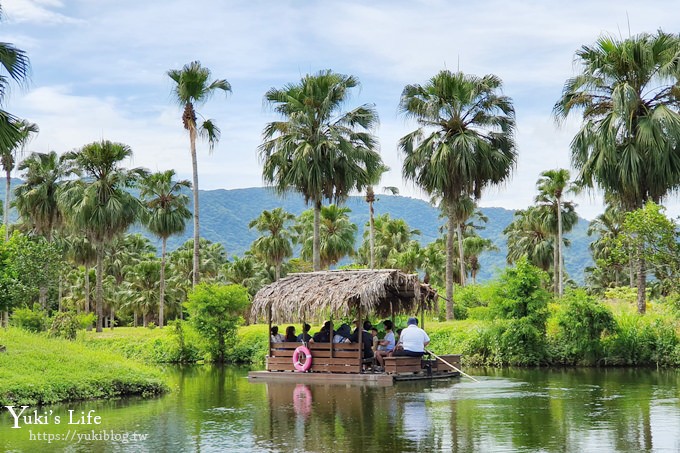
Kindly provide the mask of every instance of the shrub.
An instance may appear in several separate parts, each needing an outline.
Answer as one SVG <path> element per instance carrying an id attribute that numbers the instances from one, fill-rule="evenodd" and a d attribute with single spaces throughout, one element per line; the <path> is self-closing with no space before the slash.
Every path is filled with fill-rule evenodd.
<path id="1" fill-rule="evenodd" d="M 544 324 L 547 317 L 547 306 L 550 296 L 543 288 L 543 283 L 547 278 L 546 274 L 523 258 L 519 260 L 514 268 L 509 268 L 505 270 L 492 296 L 489 306 L 493 315 L 505 319 L 518 319 L 528 317 L 535 325 L 544 330 Z"/>
<path id="2" fill-rule="evenodd" d="M 188 300 L 185 304 L 191 316 L 191 322 L 194 327 L 205 339 L 213 361 L 224 362 L 228 345 L 234 345 L 237 323 L 244 308 L 248 305 L 250 297 L 246 288 L 240 285 L 224 285 L 203 283 L 197 286 L 189 295 Z"/>
<path id="3" fill-rule="evenodd" d="M 607 365 L 641 365 L 676 366 L 680 364 L 679 343 L 676 331 L 676 326 L 668 320 L 650 315 L 642 316 L 630 313 L 626 313 L 618 317 L 616 334 L 609 337 L 603 341 Z"/>
<path id="4" fill-rule="evenodd" d="M 81 328 L 81 322 L 76 313 L 72 311 L 67 311 L 65 312 L 59 312 L 54 316 L 48 335 L 51 337 L 58 337 L 70 340 L 76 339 L 78 330 Z"/>
<path id="5" fill-rule="evenodd" d="M 23 308 L 16 309 L 13 313 L 11 318 L 12 324 L 26 331 L 37 333 L 46 331 L 49 325 L 49 319 L 46 312 L 36 307 L 33 308 L 35 309 Z"/>
<path id="6" fill-rule="evenodd" d="M 155 323 L 154 322 L 150 322 L 147 324 L 147 328 L 150 330 L 152 330 L 156 328 L 157 327 Z"/>
<path id="7" fill-rule="evenodd" d="M 590 296 L 583 290 L 570 290 L 562 300 L 555 316 L 557 329 L 553 344 L 554 360 L 564 364 L 595 364 L 602 356 L 602 336 L 607 333 L 614 333 L 616 329 L 616 322 L 612 313 L 609 308 L 598 302 L 594 297 Z"/>

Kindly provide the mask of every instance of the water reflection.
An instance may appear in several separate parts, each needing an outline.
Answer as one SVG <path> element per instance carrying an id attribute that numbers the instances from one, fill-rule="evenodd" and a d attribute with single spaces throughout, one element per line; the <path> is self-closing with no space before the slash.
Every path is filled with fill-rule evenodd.
<path id="1" fill-rule="evenodd" d="M 167 369 L 174 391 L 164 397 L 150 400 L 132 399 L 103 402 L 85 402 L 49 407 L 56 414 L 64 414 L 70 409 L 77 411 L 95 409 L 103 421 L 101 428 L 114 431 L 146 433 L 149 439 L 140 443 L 105 442 L 90 440 L 57 446 L 28 440 L 28 428 L 11 430 L 11 417 L 4 410 L 0 415 L 0 451 L 174 451 L 277 451 L 331 451 L 335 453 L 350 451 L 543 451 L 547 452 L 596 451 L 680 451 L 680 415 L 679 372 L 647 370 L 473 370 L 481 383 L 459 380 L 444 382 L 404 382 L 392 387 L 366 387 L 346 385 L 311 385 L 279 383 L 253 384 L 244 379 L 248 370 L 232 367 L 195 366 Z M 67 433 L 68 425 L 48 426 L 42 430 L 54 434 Z"/>

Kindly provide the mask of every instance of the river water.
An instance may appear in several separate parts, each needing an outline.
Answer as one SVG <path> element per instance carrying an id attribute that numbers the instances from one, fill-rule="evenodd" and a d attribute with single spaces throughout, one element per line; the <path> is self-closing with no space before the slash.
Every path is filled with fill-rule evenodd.
<path id="1" fill-rule="evenodd" d="M 85 452 L 186 452 L 313 451 L 354 452 L 446 451 L 513 452 L 680 452 L 680 371 L 637 369 L 484 369 L 466 370 L 480 380 L 479 384 L 464 378 L 431 382 L 401 382 L 392 387 L 372 387 L 341 385 L 309 385 L 248 383 L 246 368 L 194 366 L 166 368 L 174 391 L 155 400 L 137 398 L 112 401 L 92 401 L 26 409 L 13 429 L 14 419 L 6 408 L 0 414 L 0 451 L 35 452 L 62 451 Z"/>

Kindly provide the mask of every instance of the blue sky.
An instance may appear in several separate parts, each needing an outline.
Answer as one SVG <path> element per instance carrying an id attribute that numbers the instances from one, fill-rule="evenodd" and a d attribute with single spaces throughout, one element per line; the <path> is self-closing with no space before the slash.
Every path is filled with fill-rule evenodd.
<path id="1" fill-rule="evenodd" d="M 569 143 L 579 125 L 577 117 L 558 128 L 549 115 L 566 79 L 574 74 L 573 55 L 580 46 L 593 43 L 603 32 L 623 36 L 660 29 L 676 33 L 680 28 L 677 6 L 673 1 L 452 1 L 345 1 L 73 0 L 3 0 L 4 22 L 0 24 L 0 39 L 27 51 L 33 65 L 29 89 L 12 89 L 5 109 L 40 125 L 41 132 L 27 150 L 65 152 L 102 138 L 127 143 L 134 151 L 133 165 L 156 171 L 174 168 L 181 178 L 191 178 L 188 138 L 181 127 L 181 112 L 170 96 L 172 85 L 166 73 L 196 59 L 211 69 L 215 78 L 225 78 L 232 84 L 233 94 L 214 98 L 199 112 L 215 120 L 222 130 L 222 140 L 211 155 L 205 146 L 199 146 L 200 188 L 225 189 L 262 186 L 261 169 L 256 152 L 264 125 L 277 117 L 262 104 L 263 94 L 270 88 L 298 81 L 302 75 L 324 69 L 357 76 L 363 84 L 349 104 L 375 103 L 382 120 L 378 132 L 383 159 L 392 168 L 381 184 L 400 187 L 403 195 L 428 198 L 401 177 L 402 158 L 397 151 L 396 141 L 416 126 L 397 114 L 399 95 L 406 84 L 423 82 L 443 68 L 479 75 L 494 73 L 504 81 L 504 93 L 513 98 L 517 116 L 518 165 L 512 180 L 500 190 L 492 189 L 483 195 L 481 205 L 514 209 L 528 207 L 535 195 L 535 183 L 542 170 L 569 166 Z M 576 198 L 580 215 L 590 219 L 603 210 L 598 195 L 592 194 Z M 677 195 L 668 201 L 672 215 L 679 214 Z"/>

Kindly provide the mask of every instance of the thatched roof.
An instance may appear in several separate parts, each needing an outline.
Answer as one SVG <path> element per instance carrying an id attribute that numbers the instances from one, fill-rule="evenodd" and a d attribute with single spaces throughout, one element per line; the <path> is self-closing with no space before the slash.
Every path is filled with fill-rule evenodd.
<path id="1" fill-rule="evenodd" d="M 306 319 L 317 316 L 331 314 L 335 317 L 349 316 L 357 312 L 360 306 L 363 314 L 371 313 L 380 316 L 389 316 L 392 304 L 395 313 L 415 313 L 424 304 L 429 307 L 436 298 L 436 291 L 427 285 L 420 283 L 417 274 L 406 274 L 398 270 L 390 269 L 360 270 L 326 271 L 292 274 L 261 289 L 255 296 L 251 312 L 256 316 L 267 317 L 270 306 L 272 311 L 272 321 L 277 322 Z"/>

